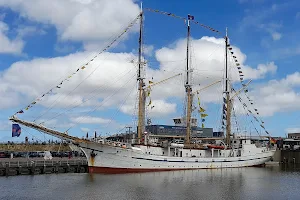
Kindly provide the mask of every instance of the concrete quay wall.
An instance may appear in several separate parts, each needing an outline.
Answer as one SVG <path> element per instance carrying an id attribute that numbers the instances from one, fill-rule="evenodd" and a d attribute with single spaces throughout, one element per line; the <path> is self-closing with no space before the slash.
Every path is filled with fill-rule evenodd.
<path id="1" fill-rule="evenodd" d="M 54 158 L 51 160 L 45 160 L 42 158 L 34 158 L 30 159 L 24 158 L 15 158 L 11 159 L 7 158 L 0 158 L 0 176 L 26 175 L 42 174 L 59 173 L 87 173 L 88 169 L 87 160 L 84 158 Z"/>

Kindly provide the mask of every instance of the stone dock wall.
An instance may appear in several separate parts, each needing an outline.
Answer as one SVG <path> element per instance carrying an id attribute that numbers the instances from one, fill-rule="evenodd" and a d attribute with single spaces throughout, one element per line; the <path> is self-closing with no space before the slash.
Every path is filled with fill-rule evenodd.
<path id="1" fill-rule="evenodd" d="M 26 175 L 42 174 L 61 173 L 87 173 L 88 169 L 87 160 L 84 158 L 54 158 L 51 160 L 45 160 L 42 158 L 26 159 L 28 158 L 15 158 L 11 159 L 7 158 L 0 158 L 0 176 Z"/>

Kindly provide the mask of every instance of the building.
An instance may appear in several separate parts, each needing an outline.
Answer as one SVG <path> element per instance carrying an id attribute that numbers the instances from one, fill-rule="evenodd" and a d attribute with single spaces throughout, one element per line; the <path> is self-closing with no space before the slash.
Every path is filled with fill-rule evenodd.
<path id="1" fill-rule="evenodd" d="M 150 125 L 146 126 L 146 132 L 153 135 L 159 135 L 178 136 L 185 136 L 186 134 L 186 127 L 182 126 L 178 126 L 160 125 Z M 202 137 L 213 137 L 213 129 L 211 128 L 205 128 L 195 127 L 195 126 L 190 129 L 192 129 L 191 133 L 191 137 L 197 137 L 201 138 Z"/>
<path id="2" fill-rule="evenodd" d="M 224 132 L 213 132 L 213 137 L 224 137 Z"/>
<path id="3" fill-rule="evenodd" d="M 288 138 L 291 139 L 300 139 L 300 133 L 288 133 Z"/>

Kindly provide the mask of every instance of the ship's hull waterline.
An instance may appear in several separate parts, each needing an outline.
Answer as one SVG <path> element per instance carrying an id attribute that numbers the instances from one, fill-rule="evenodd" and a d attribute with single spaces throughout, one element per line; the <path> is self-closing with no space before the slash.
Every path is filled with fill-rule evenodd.
<path id="1" fill-rule="evenodd" d="M 275 152 L 276 151 L 268 151 L 249 156 L 229 157 L 212 157 L 208 158 L 194 157 L 183 157 L 167 156 L 151 155 L 142 153 L 129 149 L 98 144 L 82 144 L 79 145 L 85 154 L 88 160 L 89 173 L 117 174 L 124 173 L 133 173 L 152 172 L 167 171 L 186 170 L 209 169 L 236 168 L 244 167 L 261 166 L 265 163 L 271 160 Z"/>

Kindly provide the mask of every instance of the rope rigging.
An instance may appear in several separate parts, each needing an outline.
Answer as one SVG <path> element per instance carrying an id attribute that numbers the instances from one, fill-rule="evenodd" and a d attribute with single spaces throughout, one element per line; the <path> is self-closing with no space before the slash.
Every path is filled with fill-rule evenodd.
<path id="1" fill-rule="evenodd" d="M 67 81 L 80 71 L 84 70 L 86 68 L 101 54 L 109 49 L 135 24 L 140 17 L 140 13 L 128 26 L 103 49 L 99 52 L 91 59 L 66 78 L 61 81 L 60 83 L 43 94 L 28 105 L 14 114 L 14 115 L 24 113 L 25 110 L 29 110 L 31 108 L 40 101 L 47 95 L 53 94 L 55 90 L 60 89 L 65 81 Z M 84 100 L 80 104 L 74 105 L 78 102 L 73 102 L 71 105 L 72 107 L 63 112 L 60 113 L 49 119 L 40 123 L 44 123 L 56 118 L 69 111 L 80 106 L 81 105 L 97 95 L 97 94 L 91 97 Z M 93 110 L 87 111 L 85 116 L 90 113 L 96 110 L 117 93 L 134 78 L 135 74 L 121 87 L 114 93 L 105 99 L 98 105 Z M 245 85 L 243 81 L 244 77 L 239 63 L 236 56 L 235 56 L 231 46 L 229 45 L 227 49 L 230 50 L 232 56 L 234 60 L 238 70 L 240 77 L 240 81 L 243 86 Z M 248 108 L 247 114 L 251 113 L 255 120 L 259 123 L 261 122 L 260 126 L 264 129 L 267 134 L 269 134 L 268 132 L 262 124 L 264 123 L 261 119 L 258 111 L 256 108 L 252 108 L 252 106 L 247 106 L 250 107 L 255 111 L 251 112 Z M 146 8 L 145 10 L 152 12 L 158 13 L 176 18 L 183 20 L 187 20 L 187 18 L 178 16 L 172 13 Z M 205 117 L 208 115 L 204 113 L 205 111 L 200 105 L 199 91 L 197 91 L 197 95 L 199 107 L 199 111 L 201 118 L 202 124 L 203 129 L 204 127 Z M 66 98 L 73 92 L 85 81 L 100 67 L 98 65 L 93 71 L 78 84 L 75 88 L 68 92 L 66 96 L 62 100 Z M 191 22 L 211 31 L 221 35 L 221 32 L 209 26 L 205 25 L 191 19 Z M 32 121 L 35 121 L 43 116 L 51 110 L 56 104 L 61 95 L 55 99 L 45 112 L 38 116 Z M 179 75 L 176 75 L 169 78 L 154 84 L 153 83 L 149 85 L 149 94 L 150 96 L 151 87 L 157 84 L 161 83 Z M 249 91 L 245 88 L 244 93 L 248 100 L 251 105 L 254 103 L 246 93 Z M 131 90 L 126 96 L 122 102 L 121 106 L 124 105 L 127 100 L 132 92 Z M 244 103 L 242 103 L 242 99 L 238 96 L 239 101 L 241 102 L 246 112 L 247 105 Z M 88 94 L 93 93 L 101 88 L 99 87 Z M 68 130 L 72 128 L 81 122 L 77 122 L 72 126 Z M 151 104 L 151 97 L 148 105 L 149 107 Z M 120 106 L 116 112 L 116 113 L 120 111 Z M 233 113 L 236 118 L 234 109 L 233 108 Z M 133 70 L 131 70 L 124 75 L 126 75 Z M 209 58 L 215 51 L 208 56 Z M 176 62 L 174 61 L 165 61 L 168 62 Z M 257 117 L 256 116 L 252 113 L 256 113 Z M 206 71 L 204 70 L 197 70 L 200 71 Z M 257 132 L 256 126 L 254 127 Z M 252 121 L 250 122 L 254 125 Z M 236 122 L 237 125 L 237 119 Z"/>
<path id="2" fill-rule="evenodd" d="M 43 94 L 38 98 L 36 99 L 24 108 L 20 110 L 13 115 L 24 113 L 24 110 L 28 110 L 32 107 L 38 102 L 42 100 L 46 95 L 52 94 L 55 89 L 57 89 L 61 88 L 61 86 L 65 81 L 69 81 L 70 78 L 77 73 L 82 70 L 83 70 L 88 67 L 88 65 L 92 62 L 101 54 L 106 51 L 129 30 L 137 21 L 140 17 L 140 15 L 138 15 L 119 35 L 115 38 L 103 49 L 96 55 L 86 63 L 80 67 L 74 72 L 66 78 L 62 80 L 59 84 L 54 87 L 53 87 L 47 92 Z"/>
<path id="3" fill-rule="evenodd" d="M 229 50 L 231 54 L 230 54 L 235 63 L 235 65 L 238 71 L 239 75 L 240 79 L 239 77 L 240 83 L 241 83 L 243 87 L 247 86 L 246 85 L 244 81 L 244 75 L 239 61 L 238 60 L 237 56 L 235 56 L 232 46 L 229 43 L 228 46 L 225 48 Z M 243 106 L 247 107 L 248 109 L 248 111 L 259 124 L 260 122 L 260 127 L 264 130 L 266 134 L 270 135 L 269 133 L 264 126 L 264 122 L 260 117 L 258 110 L 258 109 L 251 106 L 247 105 L 244 103 L 243 102 Z M 248 100 L 248 102 L 252 105 L 254 105 L 253 100 L 247 95 L 248 91 L 248 89 L 244 88 L 244 94 Z M 254 109 L 253 110 L 253 112 L 249 109 L 250 108 Z M 257 117 L 253 114 L 254 112 L 257 116 Z"/>
<path id="4" fill-rule="evenodd" d="M 161 14 L 169 16 L 175 18 L 180 19 L 186 21 L 187 19 L 187 18 L 176 15 L 172 13 L 167 12 L 153 9 L 149 8 L 145 8 L 146 11 L 148 11 Z M 200 26 L 213 32 L 217 33 L 217 34 L 221 35 L 223 34 L 219 31 L 211 27 L 198 22 L 193 20 L 195 18 L 192 16 L 193 19 L 192 18 L 191 22 Z"/>
<path id="5" fill-rule="evenodd" d="M 118 88 L 115 92 L 106 98 L 98 105 L 88 111 L 87 111 L 83 113 L 87 113 L 85 115 L 81 115 L 81 117 L 85 118 L 89 116 L 89 114 L 95 111 L 105 104 L 108 100 L 117 94 L 120 90 L 124 89 L 124 88 L 135 76 L 135 74 L 129 78 L 128 81 L 125 82 L 122 87 Z M 77 122 L 72 125 L 74 126 L 71 126 L 68 130 L 74 127 L 80 123 L 81 122 Z"/>
<path id="6" fill-rule="evenodd" d="M 75 105 L 74 106 L 70 108 L 63 112 L 59 113 L 53 117 L 41 123 L 43 123 L 49 121 L 60 116 L 65 113 L 74 109 L 80 106 L 86 102 L 90 100 L 98 95 L 96 92 L 97 91 L 103 88 L 107 88 L 103 91 L 107 91 L 108 89 L 107 87 L 103 87 L 106 85 L 101 85 L 89 93 L 90 94 L 94 93 L 95 94 L 88 98 L 87 98 L 80 103 L 76 105 L 73 104 L 75 104 L 76 102 L 71 105 Z M 114 84 L 115 83 L 119 82 L 122 78 L 123 76 L 124 78 L 127 74 L 131 74 L 129 73 L 134 69 L 131 69 L 120 78 L 119 77 L 115 80 Z"/>

